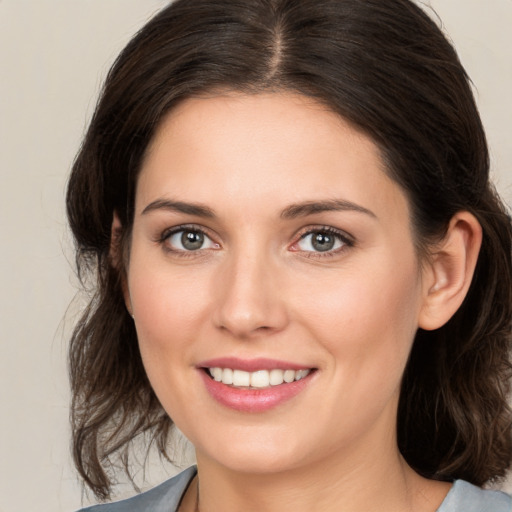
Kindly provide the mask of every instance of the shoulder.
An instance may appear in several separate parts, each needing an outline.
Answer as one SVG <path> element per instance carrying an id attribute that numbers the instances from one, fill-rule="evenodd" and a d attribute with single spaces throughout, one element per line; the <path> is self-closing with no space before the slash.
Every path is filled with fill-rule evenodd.
<path id="1" fill-rule="evenodd" d="M 498 491 L 484 490 L 465 481 L 461 480 L 457 480 L 446 497 L 438 512 L 512 512 L 512 499 L 508 494 Z"/>
<path id="2" fill-rule="evenodd" d="M 196 467 L 192 466 L 179 474 L 148 491 L 128 499 L 117 502 L 97 505 L 83 509 L 80 512 L 174 512 L 179 504 L 183 494 L 196 473 Z"/>

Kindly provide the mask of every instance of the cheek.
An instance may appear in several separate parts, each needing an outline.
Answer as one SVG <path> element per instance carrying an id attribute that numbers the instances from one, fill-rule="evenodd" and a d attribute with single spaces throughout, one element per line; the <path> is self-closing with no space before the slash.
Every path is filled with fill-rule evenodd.
<path id="1" fill-rule="evenodd" d="M 192 363 L 192 350 L 198 337 L 198 333 L 204 324 L 203 320 L 208 314 L 207 309 L 212 300 L 204 283 L 206 277 L 196 272 L 170 273 L 166 265 L 140 266 L 135 261 L 130 270 L 129 284 L 141 354 L 148 375 L 155 387 L 159 387 L 158 381 L 168 380 L 174 373 L 169 370 L 176 363 Z M 183 365 L 177 365 L 179 370 Z"/>
<path id="2" fill-rule="evenodd" d="M 406 257 L 400 263 L 391 258 L 376 258 L 373 262 L 340 274 L 339 278 L 330 277 L 329 282 L 318 282 L 317 286 L 308 288 L 315 291 L 308 294 L 300 306 L 304 322 L 331 355 L 332 364 L 342 370 L 339 374 L 361 383 L 361 389 L 366 389 L 370 386 L 380 386 L 382 382 L 389 383 L 390 388 L 396 387 L 400 381 L 417 328 L 421 291 L 415 259 Z"/>
<path id="3" fill-rule="evenodd" d="M 310 297 L 306 307 L 309 330 L 329 355 L 326 373 L 329 377 L 329 390 L 324 393 L 323 403 L 318 405 L 318 417 L 331 417 L 338 429 L 342 424 L 350 439 L 359 433 L 371 430 L 382 419 L 390 425 L 394 424 L 401 380 L 417 327 L 418 289 L 414 284 L 414 272 L 406 272 L 390 280 L 386 272 L 368 270 L 365 274 L 357 273 L 358 278 L 346 276 L 330 294 L 320 293 Z"/>
<path id="4" fill-rule="evenodd" d="M 195 370 L 194 362 L 197 362 L 197 340 L 205 337 L 200 334 L 204 324 L 201 319 L 208 315 L 205 310 L 210 301 L 198 275 L 193 280 L 188 276 L 183 277 L 163 271 L 145 269 L 138 275 L 134 272 L 131 279 L 130 288 L 135 314 L 135 322 L 141 356 L 146 373 L 153 389 L 163 407 L 176 424 L 188 431 L 187 425 L 194 421 L 196 409 L 191 410 L 187 405 L 191 400 L 191 394 L 188 383 Z"/>

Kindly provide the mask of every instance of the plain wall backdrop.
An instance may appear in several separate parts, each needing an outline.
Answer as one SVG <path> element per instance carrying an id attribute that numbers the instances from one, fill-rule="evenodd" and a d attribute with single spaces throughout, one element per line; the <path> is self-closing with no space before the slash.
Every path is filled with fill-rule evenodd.
<path id="1" fill-rule="evenodd" d="M 71 164 L 92 111 L 101 82 L 114 58 L 128 40 L 149 17 L 168 2 L 162 0 L 0 0 L 0 380 L 1 411 L 0 418 L 0 512 L 71 512 L 86 503 L 72 466 L 69 447 L 68 404 L 69 395 L 66 368 L 66 344 L 76 307 L 69 310 L 66 322 L 63 318 L 76 291 L 71 242 L 64 215 L 65 185 Z M 445 31 L 453 41 L 472 80 L 490 143 L 495 183 L 509 205 L 512 199 L 512 33 L 512 0 L 425 0 L 441 17 Z M 156 473 L 149 484 L 158 483 L 165 475 Z"/>

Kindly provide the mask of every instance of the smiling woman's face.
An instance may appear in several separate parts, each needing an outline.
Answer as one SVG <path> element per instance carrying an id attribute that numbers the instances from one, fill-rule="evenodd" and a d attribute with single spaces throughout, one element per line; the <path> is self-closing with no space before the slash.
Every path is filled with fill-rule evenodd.
<path id="1" fill-rule="evenodd" d="M 136 207 L 128 272 L 128 306 L 133 310 L 143 361 L 152 386 L 168 414 L 195 445 L 199 462 L 208 460 L 238 471 L 270 472 L 296 468 L 333 457 L 344 457 L 393 445 L 400 381 L 419 321 L 425 291 L 411 231 L 408 203 L 402 190 L 386 175 L 377 149 L 371 140 L 313 101 L 292 94 L 232 95 L 185 101 L 167 117 L 158 130 L 143 165 L 136 194 Z"/>

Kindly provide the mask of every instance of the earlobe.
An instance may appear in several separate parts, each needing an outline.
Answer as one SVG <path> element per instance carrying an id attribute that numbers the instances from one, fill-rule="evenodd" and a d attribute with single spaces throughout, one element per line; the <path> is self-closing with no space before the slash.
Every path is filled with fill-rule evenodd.
<path id="1" fill-rule="evenodd" d="M 477 219 L 470 213 L 466 211 L 456 213 L 451 220 L 445 237 L 434 249 L 424 272 L 424 296 L 419 319 L 419 327 L 429 331 L 442 327 L 455 313 L 461 305 L 469 289 L 475 269 L 482 240 L 482 229 Z"/>
<path id="2" fill-rule="evenodd" d="M 127 281 L 125 266 L 123 259 L 122 238 L 123 228 L 119 217 L 116 211 L 114 211 L 111 229 L 111 234 L 109 254 L 111 265 L 117 269 L 121 273 L 122 287 L 125 304 L 129 314 L 133 317 L 133 310 L 129 291 Z"/>

